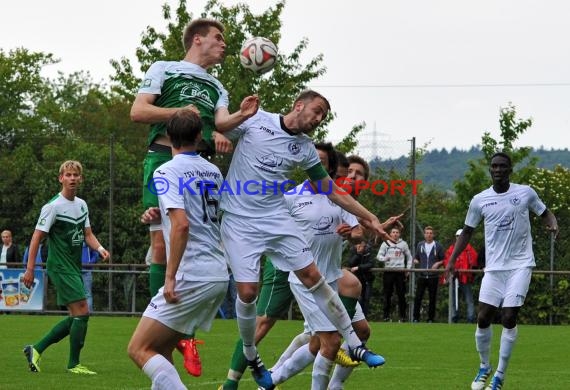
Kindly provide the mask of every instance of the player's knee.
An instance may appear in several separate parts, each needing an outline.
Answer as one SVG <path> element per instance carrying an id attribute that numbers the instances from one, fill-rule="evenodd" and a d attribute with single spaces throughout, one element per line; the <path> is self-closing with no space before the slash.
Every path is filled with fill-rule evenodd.
<path id="1" fill-rule="evenodd" d="M 321 274 L 315 264 L 316 263 L 310 263 L 312 264 L 302 269 L 295 271 L 296 275 L 299 279 L 307 288 L 311 289 L 316 288 L 319 283 L 323 279 Z"/>
<path id="2" fill-rule="evenodd" d="M 506 310 L 502 312 L 501 318 L 501 322 L 504 328 L 511 329 L 515 327 L 517 321 L 517 317 L 516 313 L 510 310 Z"/>
<path id="3" fill-rule="evenodd" d="M 339 294 L 345 296 L 355 298 L 359 298 L 361 294 L 362 287 L 360 282 L 356 276 L 350 272 L 343 268 L 343 275 L 338 281 L 338 286 Z"/>

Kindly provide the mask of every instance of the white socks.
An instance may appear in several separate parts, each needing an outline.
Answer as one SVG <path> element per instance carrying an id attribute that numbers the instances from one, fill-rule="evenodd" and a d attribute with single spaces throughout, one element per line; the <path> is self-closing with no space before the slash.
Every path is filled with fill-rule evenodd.
<path id="1" fill-rule="evenodd" d="M 334 366 L 334 370 L 329 383 L 329 390 L 342 390 L 344 383 L 348 378 L 353 371 L 354 367 L 344 367 L 338 364 Z M 345 341 L 341 346 L 342 349 L 347 350 L 348 346 Z"/>
<path id="2" fill-rule="evenodd" d="M 256 314 L 256 305 L 255 301 L 251 303 L 243 303 L 239 297 L 236 297 L 236 316 L 240 335 L 243 341 L 243 349 L 245 357 L 250 361 L 255 359 L 257 352 L 255 345 Z"/>
<path id="3" fill-rule="evenodd" d="M 270 368 L 271 371 L 275 371 L 287 360 L 292 356 L 294 352 L 302 346 L 309 343 L 311 336 L 307 333 L 301 333 L 295 337 L 287 348 L 282 354 L 272 368 Z"/>
<path id="4" fill-rule="evenodd" d="M 502 379 L 503 379 L 510 359 L 511 354 L 517 338 L 518 332 L 518 327 L 516 326 L 511 329 L 503 328 L 500 343 L 499 357 L 499 361 L 495 375 Z"/>
<path id="5" fill-rule="evenodd" d="M 342 335 L 350 347 L 354 348 L 361 345 L 362 343 L 356 335 L 352 326 L 351 320 L 338 295 L 326 282 L 323 277 L 319 282 L 308 290 L 313 294 L 315 301 L 319 308 L 326 316 Z"/>
<path id="6" fill-rule="evenodd" d="M 287 360 L 276 370 L 272 372 L 271 376 L 274 384 L 278 384 L 283 382 L 301 371 L 311 363 L 315 360 L 315 356 L 310 352 L 308 344 L 305 344 L 296 350 L 291 357 Z"/>
<path id="7" fill-rule="evenodd" d="M 480 356 L 481 367 L 490 367 L 490 352 L 492 333 L 492 326 L 482 329 L 477 326 L 475 334 L 476 349 Z"/>
<path id="8" fill-rule="evenodd" d="M 142 369 L 145 374 L 152 380 L 152 390 L 185 390 L 187 389 L 181 380 L 175 368 L 166 358 L 159 354 L 156 354 L 146 362 Z"/>
<path id="9" fill-rule="evenodd" d="M 325 357 L 319 352 L 316 357 L 313 367 L 312 376 L 312 383 L 311 390 L 326 390 L 330 379 L 330 372 L 334 362 L 330 360 Z"/>

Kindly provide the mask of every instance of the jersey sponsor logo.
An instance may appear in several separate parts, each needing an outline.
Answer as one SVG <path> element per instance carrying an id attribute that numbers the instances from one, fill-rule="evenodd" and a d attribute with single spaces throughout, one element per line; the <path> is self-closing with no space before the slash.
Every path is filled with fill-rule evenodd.
<path id="1" fill-rule="evenodd" d="M 332 225 L 333 223 L 333 217 L 327 216 L 322 216 L 317 223 L 310 227 L 312 228 L 312 229 L 320 231 L 328 231 Z"/>
<path id="2" fill-rule="evenodd" d="M 76 225 L 75 228 L 74 232 L 72 234 L 72 238 L 71 238 L 73 247 L 74 246 L 82 246 L 84 239 L 84 231 L 82 226 Z"/>
<path id="3" fill-rule="evenodd" d="M 302 249 L 302 253 L 310 252 L 310 248 L 308 247 L 306 247 Z"/>
<path id="4" fill-rule="evenodd" d="M 261 125 L 260 128 L 260 129 L 273 136 L 275 135 L 274 131 L 266 127 Z"/>
<path id="5" fill-rule="evenodd" d="M 498 202 L 494 201 L 495 202 L 490 202 L 483 204 L 481 208 L 483 209 L 489 206 L 493 206 L 498 204 Z"/>
<path id="6" fill-rule="evenodd" d="M 278 157 L 274 154 L 268 154 L 260 157 L 256 157 L 256 159 L 260 164 L 261 165 L 256 165 L 254 166 L 258 168 L 266 171 L 271 173 L 275 173 L 276 172 L 272 169 L 281 166 L 283 163 L 283 158 Z"/>
<path id="7" fill-rule="evenodd" d="M 514 217 L 512 216 L 504 216 L 498 223 L 497 225 L 498 231 L 512 230 L 513 227 L 510 225 L 513 225 L 514 221 Z"/>
<path id="8" fill-rule="evenodd" d="M 199 84 L 195 83 L 189 83 L 182 88 L 179 96 L 183 99 L 198 99 L 206 102 L 209 106 L 213 106 L 213 102 L 207 90 L 201 89 Z"/>
<path id="9" fill-rule="evenodd" d="M 293 142 L 289 144 L 288 147 L 289 152 L 293 155 L 295 155 L 299 154 L 301 150 L 301 146 L 296 142 Z"/>

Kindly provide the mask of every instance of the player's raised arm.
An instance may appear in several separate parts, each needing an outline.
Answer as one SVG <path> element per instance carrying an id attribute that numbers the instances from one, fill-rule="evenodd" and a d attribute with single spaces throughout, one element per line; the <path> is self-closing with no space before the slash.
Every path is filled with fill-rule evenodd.
<path id="1" fill-rule="evenodd" d="M 252 95 L 244 98 L 240 105 L 240 109 L 232 114 L 231 115 L 226 107 L 221 107 L 215 111 L 215 125 L 218 132 L 223 133 L 230 131 L 242 124 L 246 120 L 256 114 L 259 108 L 260 103 L 258 95 Z"/>

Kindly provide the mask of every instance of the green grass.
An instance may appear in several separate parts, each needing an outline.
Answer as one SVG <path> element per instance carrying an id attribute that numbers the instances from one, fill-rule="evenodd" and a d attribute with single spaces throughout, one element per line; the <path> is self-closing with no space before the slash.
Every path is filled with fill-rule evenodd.
<path id="1" fill-rule="evenodd" d="M 150 389 L 150 381 L 130 360 L 126 353 L 126 346 L 138 318 L 91 317 L 87 340 L 82 353 L 82 363 L 100 374 L 93 377 L 74 376 L 65 372 L 69 345 L 66 339 L 46 350 L 42 356 L 41 373 L 29 373 L 22 350 L 23 345 L 36 341 L 62 317 L 34 315 L 0 315 L 1 340 L 0 355 L 1 367 L 0 390 L 31 389 Z M 372 323 L 372 336 L 369 345 L 387 358 L 386 366 L 378 369 L 357 368 L 346 385 L 346 389 L 468 389 L 478 366 L 478 358 L 474 348 L 474 325 Z M 505 389 L 570 389 L 570 354 L 568 350 L 570 327 L 520 326 L 518 339 L 506 378 Z M 182 370 L 180 356 L 176 354 L 176 363 L 183 381 L 192 389 L 216 389 L 226 376 L 228 364 L 237 337 L 237 326 L 235 320 L 216 320 L 211 333 L 198 333 L 207 343 L 200 349 L 203 365 L 203 375 L 198 378 L 191 377 Z M 279 321 L 260 346 L 261 355 L 269 366 L 295 335 L 303 328 L 300 321 Z M 310 388 L 310 367 L 281 386 L 285 390 L 290 389 L 301 390 Z M 496 365 L 501 328 L 495 326 L 491 361 Z M 249 373 L 245 374 L 241 389 L 256 389 Z"/>

